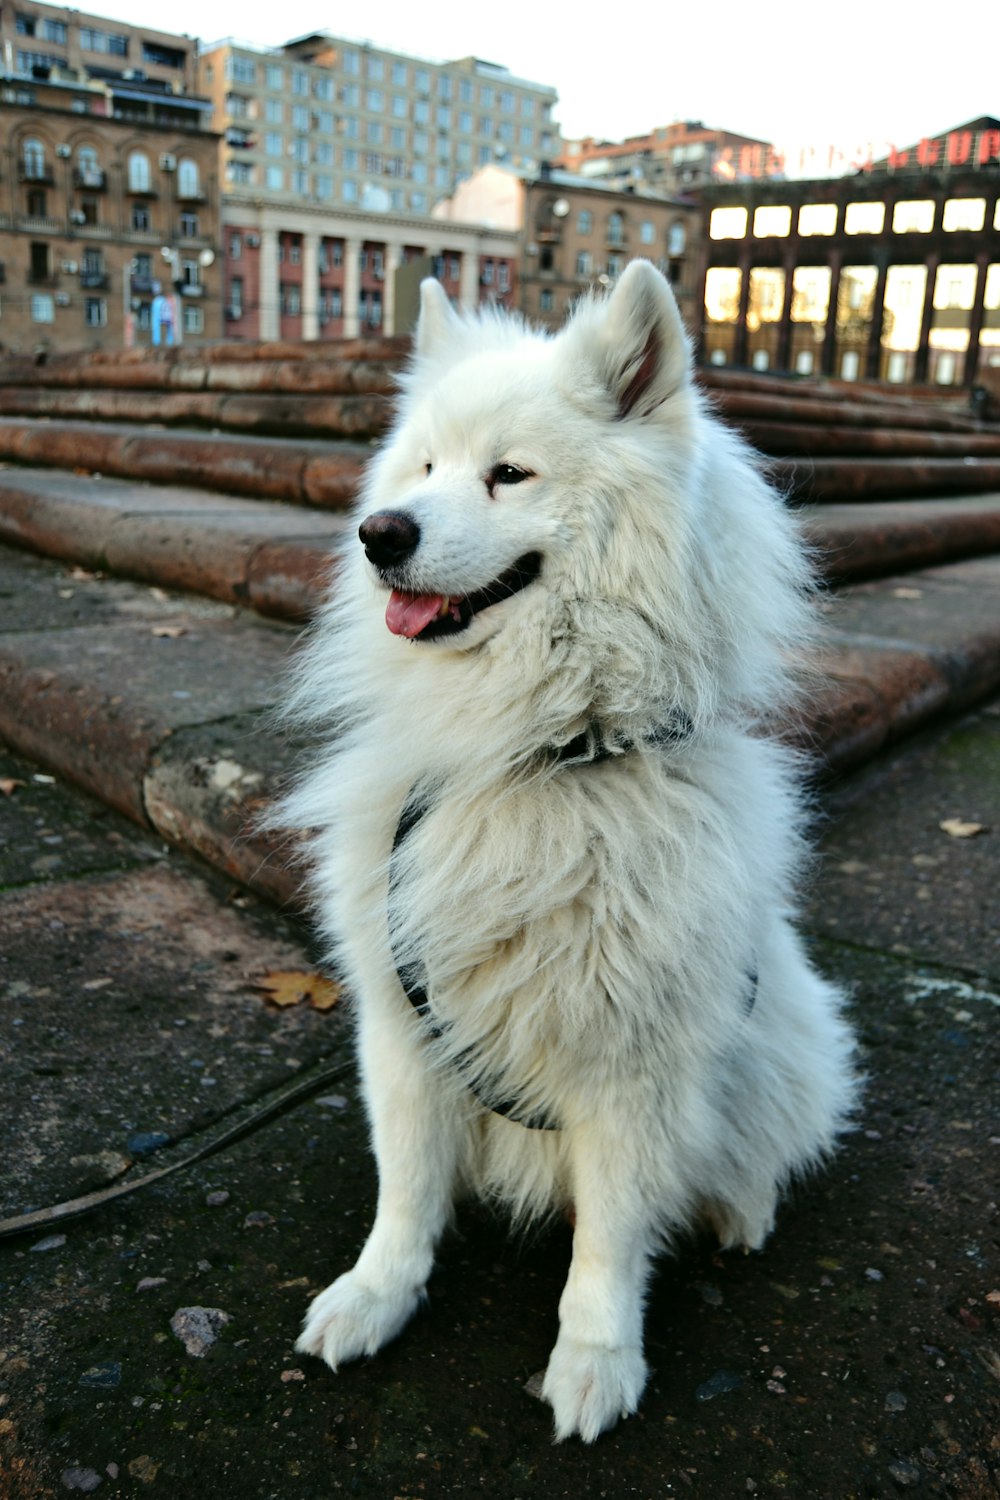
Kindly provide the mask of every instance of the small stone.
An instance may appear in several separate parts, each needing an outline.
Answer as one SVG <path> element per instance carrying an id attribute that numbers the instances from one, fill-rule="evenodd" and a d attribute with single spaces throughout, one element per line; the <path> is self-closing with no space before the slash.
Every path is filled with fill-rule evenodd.
<path id="1" fill-rule="evenodd" d="M 703 1402 L 711 1400 L 718 1396 L 738 1389 L 743 1383 L 743 1379 L 740 1375 L 720 1369 L 708 1379 L 696 1388 L 695 1395 L 697 1400 Z"/>
<path id="2" fill-rule="evenodd" d="M 170 1136 L 162 1132 L 138 1132 L 129 1136 L 127 1140 L 127 1147 L 134 1158 L 143 1158 L 170 1144 Z"/>
<path id="3" fill-rule="evenodd" d="M 146 1484 L 152 1484 L 155 1480 L 160 1467 L 159 1463 L 153 1461 L 150 1455 L 140 1455 L 129 1463 L 128 1467 L 130 1476 Z"/>
<path id="4" fill-rule="evenodd" d="M 136 1287 L 136 1292 L 143 1292 L 155 1289 L 166 1284 L 167 1278 L 162 1277 L 147 1277 L 140 1280 Z"/>
<path id="5" fill-rule="evenodd" d="M 266 1211 L 260 1210 L 248 1213 L 243 1222 L 243 1228 L 264 1228 L 273 1225 L 276 1221 L 274 1217 Z"/>
<path id="6" fill-rule="evenodd" d="M 888 1472 L 897 1484 L 903 1487 L 911 1487 L 920 1483 L 921 1477 L 921 1471 L 917 1466 L 905 1461 L 897 1461 L 888 1465 Z"/>
<path id="7" fill-rule="evenodd" d="M 218 1207 L 222 1206 L 230 1200 L 230 1193 L 226 1190 L 217 1190 L 207 1194 L 205 1200 L 206 1206 L 213 1207 Z"/>
<path id="8" fill-rule="evenodd" d="M 230 1320 L 230 1315 L 220 1309 L 196 1306 L 177 1309 L 170 1322 L 170 1329 L 184 1345 L 187 1353 L 193 1357 L 201 1358 L 216 1341 L 222 1329 Z"/>
<path id="9" fill-rule="evenodd" d="M 282 1371 L 280 1378 L 283 1383 L 287 1383 L 295 1381 L 305 1381 L 305 1373 L 301 1369 L 295 1368 Z"/>
<path id="10" fill-rule="evenodd" d="M 29 1252 L 45 1252 L 60 1248 L 66 1244 L 66 1235 L 51 1235 L 37 1242 L 29 1247 Z"/>
<path id="11" fill-rule="evenodd" d="M 907 1405 L 907 1397 L 902 1392 L 896 1391 L 890 1391 L 886 1396 L 884 1406 L 884 1410 L 893 1412 L 906 1410 Z"/>
<path id="12" fill-rule="evenodd" d="M 534 1373 L 525 1383 L 523 1389 L 527 1394 L 535 1399 L 540 1400 L 544 1399 L 542 1393 L 545 1375 L 545 1370 Z"/>
<path id="13" fill-rule="evenodd" d="M 698 1284 L 697 1289 L 703 1301 L 708 1305 L 718 1307 L 723 1305 L 723 1294 L 719 1288 L 710 1284 Z"/>
<path id="14" fill-rule="evenodd" d="M 340 1112 L 347 1110 L 349 1106 L 349 1102 L 345 1095 L 338 1094 L 319 1096 L 315 1101 L 317 1105 Z"/>
<path id="15" fill-rule="evenodd" d="M 882 1271 L 875 1268 L 867 1268 L 864 1273 L 866 1278 L 871 1281 L 878 1282 L 882 1281 L 884 1278 Z"/>
<path id="16" fill-rule="evenodd" d="M 98 1488 L 102 1482 L 102 1476 L 93 1469 L 78 1467 L 70 1467 L 62 1472 L 61 1481 L 65 1489 L 73 1491 L 92 1492 Z"/>
<path id="17" fill-rule="evenodd" d="M 121 1381 L 122 1367 L 120 1362 L 106 1361 L 90 1367 L 79 1377 L 78 1384 L 85 1387 L 101 1389 L 112 1389 L 120 1385 Z"/>

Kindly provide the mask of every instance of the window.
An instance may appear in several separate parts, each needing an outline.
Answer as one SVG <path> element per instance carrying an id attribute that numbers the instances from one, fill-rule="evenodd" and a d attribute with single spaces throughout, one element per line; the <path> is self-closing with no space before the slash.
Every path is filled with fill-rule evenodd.
<path id="1" fill-rule="evenodd" d="M 607 237 L 610 245 L 621 245 L 624 240 L 624 229 L 623 216 L 617 211 L 610 214 L 608 221 Z"/>
<path id="2" fill-rule="evenodd" d="M 508 291 L 510 286 L 509 271 L 509 267 L 507 261 L 502 261 L 498 263 L 497 272 L 497 284 L 499 292 L 504 292 Z"/>
<path id="3" fill-rule="evenodd" d="M 23 146 L 23 169 L 24 177 L 28 180 L 39 180 L 46 178 L 45 148 L 43 143 L 36 138 L 27 138 Z"/>
<path id="4" fill-rule="evenodd" d="M 621 273 L 623 266 L 622 256 L 616 253 L 612 253 L 608 255 L 607 266 L 607 274 L 612 279 L 617 278 Z"/>
<path id="5" fill-rule="evenodd" d="M 755 209 L 753 221 L 753 234 L 755 238 L 789 236 L 791 229 L 791 207 L 783 205 L 760 206 Z"/>
<path id="6" fill-rule="evenodd" d="M 302 96 L 308 96 L 310 92 L 309 81 L 309 76 L 303 69 L 297 68 L 293 68 L 292 73 L 292 92 L 297 95 Z"/>
<path id="7" fill-rule="evenodd" d="M 345 50 L 343 54 L 342 61 L 343 71 L 347 74 L 356 76 L 360 74 L 360 56 L 356 51 L 350 50 Z"/>
<path id="8" fill-rule="evenodd" d="M 374 144 L 382 144 L 383 140 L 383 127 L 381 121 L 369 121 L 367 125 L 366 137 L 369 143 Z"/>
<path id="9" fill-rule="evenodd" d="M 391 76 L 393 84 L 399 86 L 405 86 L 407 81 L 407 68 L 404 63 L 397 61 L 392 64 Z"/>
<path id="10" fill-rule="evenodd" d="M 49 245 L 45 242 L 31 242 L 29 249 L 30 260 L 29 279 L 34 282 L 43 282 L 49 280 L 50 272 Z"/>
<path id="11" fill-rule="evenodd" d="M 129 154 L 128 161 L 128 191 L 133 192 L 149 192 L 151 188 L 151 175 L 149 158 L 144 152 L 134 151 Z"/>
<path id="12" fill-rule="evenodd" d="M 885 215 L 885 204 L 880 202 L 855 202 L 847 205 L 845 214 L 844 231 L 848 235 L 880 233 L 884 227 Z"/>
<path id="13" fill-rule="evenodd" d="M 470 111 L 464 110 L 459 112 L 458 117 L 458 126 L 459 130 L 467 134 L 472 132 L 473 128 L 473 117 Z"/>
<path id="14" fill-rule="evenodd" d="M 280 289 L 281 314 L 289 316 L 301 316 L 301 289 L 297 284 L 283 283 Z"/>
<path id="15" fill-rule="evenodd" d="M 640 240 L 643 245 L 652 245 L 655 241 L 655 227 L 652 221 L 645 220 L 640 223 Z"/>
<path id="16" fill-rule="evenodd" d="M 452 80 L 446 75 L 443 74 L 438 76 L 438 94 L 440 99 L 444 102 L 450 102 L 452 97 Z"/>
<path id="17" fill-rule="evenodd" d="M 985 223 L 986 201 L 980 198 L 957 198 L 946 201 L 944 206 L 942 226 L 945 232 L 970 231 L 975 232 L 983 229 Z"/>
<path id="18" fill-rule="evenodd" d="M 84 301 L 85 323 L 87 327 L 104 327 L 107 323 L 107 304 L 106 299 L 97 297 L 86 297 Z"/>
<path id="19" fill-rule="evenodd" d="M 373 112 L 382 113 L 384 106 L 384 95 L 381 89 L 370 88 L 366 92 L 366 108 Z"/>
<path id="20" fill-rule="evenodd" d="M 483 107 L 492 108 L 495 102 L 495 90 L 490 86 L 483 86 L 480 91 L 480 102 Z"/>
<path id="21" fill-rule="evenodd" d="M 31 298 L 31 317 L 33 322 L 42 323 L 52 323 L 54 319 L 54 298 L 48 294 L 34 294 Z"/>
<path id="22" fill-rule="evenodd" d="M 150 221 L 150 215 L 148 210 L 145 206 L 135 205 L 132 210 L 131 221 L 133 231 L 144 232 L 148 232 L 151 226 Z"/>
<path id="23" fill-rule="evenodd" d="M 178 166 L 177 189 L 179 198 L 200 198 L 200 186 L 198 165 L 195 161 L 185 158 L 180 161 Z"/>
<path id="24" fill-rule="evenodd" d="M 242 251 L 243 245 L 242 236 L 236 232 L 230 235 L 229 246 L 229 254 L 231 259 L 238 259 L 242 257 Z"/>
<path id="25" fill-rule="evenodd" d="M 202 334 L 204 326 L 204 316 L 203 309 L 196 305 L 185 304 L 183 308 L 183 329 L 186 334 Z"/>
<path id="26" fill-rule="evenodd" d="M 292 109 L 292 120 L 293 126 L 297 131 L 308 132 L 310 125 L 310 112 L 307 106 L 300 105 L 294 105 Z"/>
<path id="27" fill-rule="evenodd" d="M 748 209 L 741 207 L 715 208 L 710 215 L 709 232 L 711 240 L 740 239 L 746 236 L 748 221 Z"/>
<path id="28" fill-rule="evenodd" d="M 236 185 L 250 185 L 253 181 L 253 167 L 248 163 L 229 160 L 226 165 L 226 178 L 229 183 Z"/>
<path id="29" fill-rule="evenodd" d="M 293 159 L 301 163 L 307 163 L 309 160 L 309 142 L 307 136 L 297 136 L 292 143 L 292 153 Z"/>
<path id="30" fill-rule="evenodd" d="M 328 200 L 332 198 L 333 192 L 333 180 L 331 176 L 327 174 L 317 174 L 315 181 L 315 191 L 317 198 L 324 200 Z"/>
<path id="31" fill-rule="evenodd" d="M 284 148 L 283 135 L 279 132 L 267 132 L 265 135 L 265 151 L 267 155 L 282 157 Z"/>
<path id="32" fill-rule="evenodd" d="M 579 277 L 589 277 L 592 272 L 592 257 L 590 251 L 582 251 L 577 253 L 576 262 L 576 275 Z"/>
<path id="33" fill-rule="evenodd" d="M 932 231 L 934 223 L 935 204 L 933 200 L 901 200 L 894 205 L 892 223 L 893 233 L 904 233 L 911 232 L 928 233 Z"/>
<path id="34" fill-rule="evenodd" d="M 499 97 L 499 106 L 504 112 L 513 113 L 515 108 L 515 97 L 512 91 L 508 90 L 501 90 Z"/>
<path id="35" fill-rule="evenodd" d="M 181 259 L 181 280 L 184 287 L 189 290 L 201 285 L 200 277 L 201 269 L 199 262 L 194 259 Z"/>
<path id="36" fill-rule="evenodd" d="M 334 117 L 332 112 L 327 110 L 320 110 L 315 113 L 315 125 L 317 130 L 327 134 L 332 134 L 334 130 Z"/>
<path id="37" fill-rule="evenodd" d="M 28 216 L 34 218 L 47 218 L 47 196 L 44 189 L 30 189 L 27 195 L 27 208 Z"/>
<path id="38" fill-rule="evenodd" d="M 179 235 L 186 238 L 197 237 L 199 232 L 199 222 L 197 213 L 183 212 L 179 216 Z"/>
<path id="39" fill-rule="evenodd" d="M 247 83 L 254 83 L 256 79 L 256 64 L 253 58 L 240 56 L 234 53 L 230 53 L 227 59 L 226 69 L 227 77 L 232 81 Z M 149 61 L 156 60 L 146 56 L 148 44 L 144 43 L 143 47 L 144 57 Z"/>
<path id="40" fill-rule="evenodd" d="M 128 39 L 125 35 L 113 33 L 81 26 L 79 34 L 81 49 L 118 56 L 128 56 Z"/>
<path id="41" fill-rule="evenodd" d="M 799 209 L 798 234 L 804 237 L 833 235 L 836 231 L 838 209 L 835 204 L 806 204 Z"/>
<path id="42" fill-rule="evenodd" d="M 553 291 L 549 288 L 543 288 L 540 293 L 539 306 L 541 312 L 551 312 L 553 307 Z"/>
<path id="43" fill-rule="evenodd" d="M 737 268 L 713 267 L 706 272 L 705 293 L 705 318 L 711 322 L 734 323 L 738 320 L 741 286 L 741 271 Z"/>
<path id="44" fill-rule="evenodd" d="M 446 130 L 450 128 L 451 124 L 451 109 L 445 105 L 439 105 L 437 111 L 437 125 L 440 130 Z"/>
<path id="45" fill-rule="evenodd" d="M 352 203 L 357 201 L 358 197 L 358 187 L 356 181 L 349 179 L 345 179 L 341 185 L 341 195 L 344 202 Z"/>
<path id="46" fill-rule="evenodd" d="M 519 134 L 520 144 L 527 149 L 531 149 L 534 142 L 534 132 L 531 126 L 521 126 Z"/>
<path id="47" fill-rule="evenodd" d="M 333 145 L 329 142 L 320 141 L 315 144 L 314 151 L 314 159 L 317 165 L 324 166 L 332 166 L 334 161 L 334 150 Z"/>
<path id="48" fill-rule="evenodd" d="M 593 221 L 591 211 L 587 210 L 582 210 L 579 214 L 577 224 L 577 232 L 581 235 L 587 235 L 591 234 Z"/>
<path id="49" fill-rule="evenodd" d="M 975 303 L 977 268 L 976 264 L 942 264 L 937 268 L 933 296 L 933 305 L 935 310 L 954 310 L 971 311 Z"/>
<path id="50" fill-rule="evenodd" d="M 242 278 L 232 278 L 230 282 L 229 303 L 231 317 L 238 318 L 243 315 L 244 305 L 244 283 Z"/>
<path id="51" fill-rule="evenodd" d="M 683 255 L 686 247 L 686 227 L 682 221 L 675 221 L 670 227 L 668 233 L 667 247 L 669 256 L 676 257 Z"/>
<path id="52" fill-rule="evenodd" d="M 68 30 L 66 24 L 60 20 L 46 19 L 42 21 L 42 30 L 41 34 L 44 40 L 61 45 L 66 45 L 68 41 Z"/>
<path id="53" fill-rule="evenodd" d="M 799 267 L 794 268 L 790 316 L 793 322 L 819 324 L 825 325 L 828 313 L 831 283 L 831 271 L 829 267 Z"/>
<path id="54" fill-rule="evenodd" d="M 382 81 L 384 76 L 384 63 L 382 58 L 369 54 L 367 71 L 369 79 L 376 81 Z"/>
<path id="55" fill-rule="evenodd" d="M 277 64 L 270 63 L 265 65 L 265 80 L 267 88 L 276 91 L 282 91 L 284 87 L 284 71 L 282 67 Z"/>

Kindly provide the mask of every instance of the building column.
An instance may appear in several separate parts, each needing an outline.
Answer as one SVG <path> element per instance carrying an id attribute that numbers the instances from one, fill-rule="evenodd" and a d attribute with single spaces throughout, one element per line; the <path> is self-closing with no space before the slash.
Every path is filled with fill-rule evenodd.
<path id="1" fill-rule="evenodd" d="M 929 359 L 929 339 L 934 310 L 933 305 L 937 271 L 940 264 L 940 254 L 933 254 L 927 257 L 927 276 L 919 339 L 914 366 L 914 382 L 925 383 L 928 375 Z"/>
<path id="2" fill-rule="evenodd" d="M 401 245 L 386 243 L 384 252 L 383 326 L 383 334 L 391 336 L 397 332 L 395 325 L 396 317 L 396 273 L 403 262 L 403 249 Z"/>
<path id="3" fill-rule="evenodd" d="M 969 333 L 969 343 L 961 383 L 967 387 L 974 386 L 976 379 L 980 350 L 979 346 L 984 316 L 985 285 L 990 256 L 984 252 L 977 256 L 977 276 L 973 307 L 970 314 Z"/>
<path id="4" fill-rule="evenodd" d="M 318 232 L 311 231 L 303 233 L 302 273 L 302 339 L 307 340 L 316 340 L 319 336 L 319 317 L 318 312 L 319 290 L 319 245 L 320 237 Z"/>
<path id="5" fill-rule="evenodd" d="M 843 255 L 838 251 L 830 255 L 830 270 L 831 274 L 828 305 L 828 311 L 821 356 L 820 373 L 826 376 L 833 376 L 836 358 L 837 319 L 839 300 L 839 288 Z"/>
<path id="6" fill-rule="evenodd" d="M 258 338 L 263 341 L 277 341 L 280 336 L 280 296 L 278 250 L 278 230 L 264 227 L 261 231 L 261 241 L 258 266 L 259 273 L 258 288 Z"/>
<path id="7" fill-rule="evenodd" d="M 462 310 L 473 311 L 479 304 L 479 259 L 478 250 L 463 250 L 461 254 L 459 303 Z"/>
<path id="8" fill-rule="evenodd" d="M 750 251 L 745 251 L 740 255 L 739 268 L 741 273 L 740 296 L 732 360 L 734 366 L 743 367 L 747 362 L 747 352 L 748 334 L 747 321 L 750 293 L 750 273 L 753 263 Z"/>
<path id="9" fill-rule="evenodd" d="M 884 302 L 888 265 L 884 260 L 877 265 L 877 279 L 874 293 L 872 319 L 868 332 L 869 343 L 867 357 L 867 364 L 864 377 L 870 380 L 878 380 L 881 357 L 881 343 L 884 320 Z"/>
<path id="10" fill-rule="evenodd" d="M 781 371 L 788 371 L 790 367 L 790 357 L 792 330 L 791 320 L 795 263 L 795 258 L 786 258 L 783 263 L 784 277 L 783 299 L 782 310 L 777 333 L 775 360 L 776 368 Z"/>
<path id="11" fill-rule="evenodd" d="M 358 338 L 360 330 L 360 256 L 363 242 L 357 238 L 346 238 L 344 244 L 344 278 L 343 333 L 346 338 Z"/>

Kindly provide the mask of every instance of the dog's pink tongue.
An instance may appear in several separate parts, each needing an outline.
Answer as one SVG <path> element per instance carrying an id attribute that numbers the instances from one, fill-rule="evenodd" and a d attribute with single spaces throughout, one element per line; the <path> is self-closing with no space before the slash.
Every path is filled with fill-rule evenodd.
<path id="1" fill-rule="evenodd" d="M 443 602 L 443 595 L 417 595 L 395 590 L 391 594 L 386 611 L 386 624 L 392 633 L 409 638 L 415 637 L 440 613 Z"/>

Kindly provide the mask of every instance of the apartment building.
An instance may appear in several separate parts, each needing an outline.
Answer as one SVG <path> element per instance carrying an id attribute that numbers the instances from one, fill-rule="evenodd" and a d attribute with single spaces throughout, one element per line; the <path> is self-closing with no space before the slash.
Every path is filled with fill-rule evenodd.
<path id="1" fill-rule="evenodd" d="M 557 166 L 611 186 L 639 184 L 666 196 L 682 195 L 714 180 L 731 181 L 743 175 L 746 158 L 769 150 L 769 143 L 731 131 L 707 127 L 701 121 L 677 121 L 620 142 L 600 141 L 590 137 L 564 142 Z"/>
<path id="2" fill-rule="evenodd" d="M 1000 120 L 984 116 L 847 177 L 820 181 L 761 180 L 703 188 L 708 230 L 704 252 L 701 349 L 706 362 L 843 378 L 971 386 L 1000 369 Z"/>
<path id="3" fill-rule="evenodd" d="M 223 327 L 218 251 L 218 138 L 207 129 L 209 103 L 190 92 L 196 76 L 196 44 L 190 39 L 25 0 L 23 5 L 0 8 L 0 174 L 0 343 L 9 350 L 40 352 L 151 340 L 153 299 L 160 291 L 168 298 L 177 338 L 219 338 Z"/>
<path id="4" fill-rule="evenodd" d="M 228 40 L 206 47 L 200 61 L 200 88 L 213 102 L 215 127 L 224 133 L 224 182 L 227 191 L 252 193 L 266 203 L 315 203 L 326 207 L 427 217 L 434 202 L 483 163 L 500 160 L 528 173 L 555 152 L 559 134 L 551 116 L 558 96 L 552 88 L 516 78 L 503 67 L 474 58 L 438 63 L 317 32 L 268 50 Z"/>

